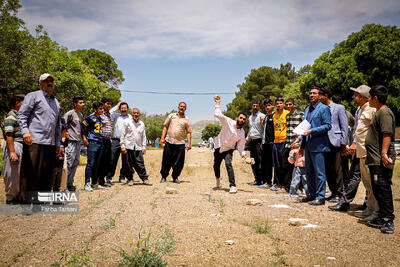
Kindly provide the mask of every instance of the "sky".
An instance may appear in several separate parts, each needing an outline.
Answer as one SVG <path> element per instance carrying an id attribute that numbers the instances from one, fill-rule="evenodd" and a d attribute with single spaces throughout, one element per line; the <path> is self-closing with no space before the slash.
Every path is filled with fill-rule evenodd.
<path id="1" fill-rule="evenodd" d="M 364 0 L 319 1 L 303 0 L 294 1 L 284 0 L 279 1 L 261 0 L 194 0 L 95 0 L 22 0 L 19 15 L 25 22 L 29 29 L 33 30 L 38 25 L 43 25 L 51 38 L 70 50 L 94 48 L 108 53 L 113 56 L 126 81 L 120 86 L 122 100 L 148 114 L 163 114 L 177 108 L 178 102 L 184 101 L 188 104 L 186 113 L 193 122 L 213 119 L 213 95 L 182 95 L 181 93 L 204 92 L 221 95 L 223 108 L 231 102 L 238 90 L 237 85 L 242 84 L 251 70 L 263 66 L 279 67 L 281 63 L 291 62 L 297 69 L 307 64 L 312 64 L 316 58 L 324 52 L 332 49 L 334 44 L 346 39 L 349 34 L 360 30 L 366 23 L 375 23 L 400 26 L 400 0 L 382 0 L 378 1 Z M 139 91 L 169 93 L 179 93 L 175 95 L 135 93 L 126 91 Z"/>

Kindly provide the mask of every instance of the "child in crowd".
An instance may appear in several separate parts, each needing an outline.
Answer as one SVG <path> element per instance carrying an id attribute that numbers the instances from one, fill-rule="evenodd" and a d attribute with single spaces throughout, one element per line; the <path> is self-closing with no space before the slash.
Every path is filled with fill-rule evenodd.
<path id="1" fill-rule="evenodd" d="M 297 192 L 298 189 L 300 185 L 301 182 L 307 194 L 307 183 L 306 179 L 305 162 L 305 158 L 304 154 L 300 156 L 299 149 L 299 143 L 295 143 L 293 146 L 292 150 L 290 151 L 288 160 L 290 164 L 294 164 L 294 169 L 292 175 L 292 179 L 290 187 L 290 192 L 289 197 L 291 198 L 295 198 L 299 196 Z"/>
<path id="2" fill-rule="evenodd" d="M 64 186 L 62 183 L 62 178 L 63 170 L 65 163 L 65 155 L 64 148 L 67 146 L 66 141 L 67 143 L 66 134 L 66 124 L 64 118 L 61 118 L 61 135 L 62 137 L 61 142 L 61 146 L 63 149 L 62 148 L 58 154 L 57 153 L 53 172 L 53 182 L 52 191 L 54 192 L 58 192 L 62 190 Z"/>

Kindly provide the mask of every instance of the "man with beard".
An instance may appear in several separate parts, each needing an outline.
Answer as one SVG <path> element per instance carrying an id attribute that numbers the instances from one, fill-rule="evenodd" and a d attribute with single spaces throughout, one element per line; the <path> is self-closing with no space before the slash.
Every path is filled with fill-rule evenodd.
<path id="1" fill-rule="evenodd" d="M 59 103 L 53 94 L 55 77 L 51 74 L 45 73 L 40 76 L 39 81 L 41 89 L 27 94 L 21 107 L 18 112 L 18 123 L 19 123 L 24 142 L 22 166 L 26 177 L 27 185 L 27 202 L 31 204 L 33 196 L 33 203 L 38 203 L 37 191 L 50 191 L 53 184 L 52 173 L 56 157 L 61 149 L 61 120 Z"/>
<path id="2" fill-rule="evenodd" d="M 133 185 L 133 174 L 135 170 L 137 172 L 144 185 L 150 185 L 148 181 L 148 175 L 145 168 L 143 156 L 146 152 L 146 140 L 145 126 L 143 122 L 139 120 L 140 116 L 140 112 L 138 108 L 132 108 L 132 114 L 133 120 L 126 120 L 123 125 L 120 138 L 121 142 L 121 151 L 124 156 L 125 164 L 124 174 L 127 178 L 129 187 Z"/>
<path id="3" fill-rule="evenodd" d="M 255 180 L 253 185 L 259 185 L 263 184 L 263 180 L 262 165 L 261 166 L 262 159 L 262 155 L 261 146 L 263 134 L 264 131 L 262 122 L 265 116 L 263 113 L 259 112 L 260 106 L 260 101 L 255 99 L 252 103 L 252 113 L 249 118 L 249 131 L 246 140 L 245 145 L 249 144 L 250 152 L 250 157 L 254 158 L 255 164 L 252 165 L 252 169 Z"/>
<path id="4" fill-rule="evenodd" d="M 216 187 L 220 189 L 221 185 L 220 166 L 223 160 L 225 160 L 225 164 L 229 179 L 230 187 L 229 193 L 233 194 L 237 192 L 235 181 L 234 173 L 232 165 L 232 156 L 235 149 L 237 149 L 243 158 L 247 158 L 244 150 L 245 138 L 245 133 L 242 128 L 246 120 L 247 116 L 243 113 L 239 113 L 235 121 L 223 115 L 220 109 L 220 104 L 221 100 L 218 96 L 214 99 L 216 104 L 215 107 L 215 111 L 214 115 L 221 121 L 222 128 L 219 134 L 215 139 L 214 164 L 213 166 L 216 179 Z"/>
<path id="5" fill-rule="evenodd" d="M 308 189 L 307 196 L 304 198 L 298 200 L 301 202 L 307 202 L 311 205 L 325 205 L 326 179 L 324 153 L 329 152 L 329 141 L 328 132 L 331 127 L 331 113 L 329 107 L 319 102 L 320 89 L 315 87 L 310 90 L 309 98 L 311 105 L 306 108 L 304 116 L 311 126 L 310 129 L 303 134 L 301 144 L 300 154 L 305 153 L 306 176 Z"/>
<path id="6" fill-rule="evenodd" d="M 165 121 L 160 141 L 160 145 L 164 146 L 162 162 L 162 167 L 160 172 L 162 176 L 160 183 L 164 183 L 165 182 L 171 168 L 171 166 L 173 170 L 172 174 L 173 182 L 178 184 L 181 182 L 178 178 L 180 175 L 184 165 L 185 155 L 185 131 L 187 135 L 187 144 L 186 149 L 189 150 L 191 149 L 191 134 L 192 130 L 190 120 L 185 114 L 186 108 L 186 102 L 180 102 L 178 106 L 178 112 L 170 114 Z"/>
<path id="7" fill-rule="evenodd" d="M 131 115 L 128 113 L 129 109 L 129 105 L 125 102 L 120 102 L 110 110 L 110 112 L 114 119 L 114 128 L 113 135 L 111 139 L 111 165 L 109 171 L 107 175 L 107 183 L 111 184 L 112 179 L 115 173 L 117 164 L 121 153 L 120 140 L 120 135 L 123 124 L 127 120 L 132 119 Z M 126 181 L 123 172 L 124 165 L 126 161 L 124 160 L 125 156 L 123 153 L 122 158 L 123 158 L 122 163 L 122 168 L 120 169 L 119 180 L 120 182 L 125 183 Z M 115 113 L 119 107 L 120 113 Z"/>

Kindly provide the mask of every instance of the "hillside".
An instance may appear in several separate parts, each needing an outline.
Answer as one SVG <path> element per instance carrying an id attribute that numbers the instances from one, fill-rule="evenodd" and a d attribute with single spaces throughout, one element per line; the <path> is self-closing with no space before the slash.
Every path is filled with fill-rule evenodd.
<path id="1" fill-rule="evenodd" d="M 206 125 L 216 123 L 215 121 L 211 120 L 202 120 L 192 124 L 192 138 L 195 139 L 201 139 L 201 133 L 203 129 L 204 129 Z"/>

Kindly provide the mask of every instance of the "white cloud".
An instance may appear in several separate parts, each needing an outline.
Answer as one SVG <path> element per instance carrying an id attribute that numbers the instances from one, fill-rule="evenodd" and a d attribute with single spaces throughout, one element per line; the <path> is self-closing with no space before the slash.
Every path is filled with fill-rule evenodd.
<path id="1" fill-rule="evenodd" d="M 363 24 L 374 22 L 374 18 L 389 12 L 399 12 L 400 6 L 396 0 L 388 1 L 345 1 L 259 1 L 221 0 L 215 1 L 202 0 L 174 1 L 158 0 L 144 1 L 120 0 L 108 1 L 104 0 L 92 1 L 56 1 L 49 7 L 47 0 L 22 1 L 23 6 L 20 15 L 31 28 L 41 23 L 55 40 L 71 48 L 97 48 L 124 57 L 157 57 L 161 56 L 188 57 L 207 55 L 231 57 L 241 53 L 255 53 L 259 51 L 275 49 L 280 53 L 313 42 L 333 42 L 343 39 L 349 33 L 360 28 Z"/>

